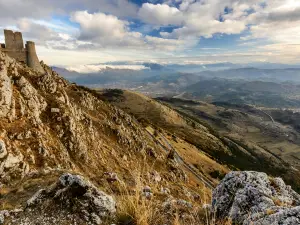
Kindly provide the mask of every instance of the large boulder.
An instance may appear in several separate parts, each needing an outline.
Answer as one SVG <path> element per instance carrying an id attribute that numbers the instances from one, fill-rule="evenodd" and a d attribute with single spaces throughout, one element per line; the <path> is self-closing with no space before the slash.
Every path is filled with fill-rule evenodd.
<path id="1" fill-rule="evenodd" d="M 281 178 L 272 178 L 264 173 L 249 171 L 245 171 L 243 172 L 231 172 L 225 176 L 225 177 L 213 192 L 212 205 L 215 213 L 218 219 L 223 219 L 227 218 L 236 224 L 254 225 L 265 224 L 300 224 L 300 206 L 300 195 L 293 191 L 290 186 L 287 186 Z"/>
<path id="2" fill-rule="evenodd" d="M 110 221 L 116 212 L 116 203 L 112 197 L 99 190 L 92 184 L 79 175 L 74 175 L 67 173 L 62 175 L 56 183 L 47 189 L 41 189 L 32 196 L 27 202 L 26 207 L 16 214 L 8 213 L 7 219 L 10 224 L 21 224 L 25 223 L 29 225 L 38 224 L 48 225 L 53 224 L 72 224 L 76 221 L 76 224 L 106 224 L 106 221 Z M 2 217 L 5 215 L 0 213 Z"/>

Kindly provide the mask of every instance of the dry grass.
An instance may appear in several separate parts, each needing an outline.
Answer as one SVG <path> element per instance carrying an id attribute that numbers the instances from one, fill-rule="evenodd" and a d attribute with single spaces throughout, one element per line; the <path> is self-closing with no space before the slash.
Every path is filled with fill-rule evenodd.
<path id="1" fill-rule="evenodd" d="M 137 170 L 132 173 L 132 175 L 134 178 L 134 182 L 135 184 L 133 189 L 128 185 L 121 182 L 120 185 L 121 194 L 118 199 L 118 205 L 117 220 L 119 224 L 138 225 L 147 225 L 158 224 L 159 220 L 157 216 L 157 205 L 156 201 L 154 201 L 152 197 L 148 198 L 141 193 L 146 183 L 142 176 L 141 170 Z"/>
<path id="2" fill-rule="evenodd" d="M 179 205 L 175 205 L 167 210 L 162 207 L 163 204 L 170 196 L 160 193 L 160 185 L 152 182 L 145 175 L 151 170 L 151 166 L 143 165 L 145 166 L 137 166 L 136 170 L 131 173 L 134 181 L 131 185 L 120 181 L 118 185 L 119 193 L 121 193 L 117 197 L 117 214 L 115 223 L 122 225 L 159 225 L 163 224 L 170 225 L 211 225 L 222 224 L 231 225 L 227 220 L 226 223 L 216 223 L 215 215 L 212 215 L 209 208 L 202 208 L 202 205 L 198 206 L 196 202 L 191 201 L 194 207 L 189 209 Z M 151 197 L 146 197 L 143 193 L 143 188 L 147 185 L 151 186 Z M 201 203 L 210 203 L 210 195 L 207 195 L 207 199 L 202 199 Z"/>
<path id="3" fill-rule="evenodd" d="M 8 202 L 5 201 L 5 202 L 0 203 L 0 210 L 13 210 L 15 207 Z"/>

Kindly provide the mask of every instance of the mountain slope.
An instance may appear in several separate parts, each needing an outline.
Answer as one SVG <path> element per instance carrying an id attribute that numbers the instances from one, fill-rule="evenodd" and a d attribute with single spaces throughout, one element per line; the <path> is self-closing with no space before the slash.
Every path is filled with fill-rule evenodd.
<path id="1" fill-rule="evenodd" d="M 227 165 L 230 169 L 249 170 L 256 170 L 263 171 L 275 176 L 281 176 L 290 184 L 298 190 L 300 182 L 297 178 L 300 171 L 293 169 L 293 163 L 290 162 L 291 155 L 286 155 L 290 160 L 283 159 L 275 152 L 262 144 L 254 141 L 266 139 L 270 144 L 287 138 L 285 130 L 279 133 L 277 125 L 273 125 L 268 116 L 259 110 L 255 113 L 248 113 L 243 111 L 233 110 L 229 110 L 202 102 L 198 102 L 173 98 L 158 98 L 159 102 L 129 91 L 123 91 L 112 98 L 106 97 L 115 90 L 104 90 L 99 93 L 111 103 L 143 121 L 161 134 L 173 144 L 182 157 L 188 157 L 195 150 L 200 154 L 205 154 L 219 164 Z M 199 163 L 201 168 L 207 174 L 213 174 L 222 177 L 222 170 L 213 171 L 204 166 L 206 163 Z M 251 132 L 251 129 L 261 129 L 267 133 L 249 133 L 241 131 L 248 126 Z M 179 147 L 182 141 L 191 145 L 194 148 Z M 195 168 L 200 167 L 190 156 L 190 164 L 194 164 Z M 166 118 L 175 118 L 177 123 L 172 122 Z M 251 139 L 252 135 L 257 135 L 256 139 Z"/>
<path id="2" fill-rule="evenodd" d="M 80 174 L 92 182 L 98 188 L 113 196 L 117 203 L 117 216 L 114 220 L 123 219 L 131 208 L 121 206 L 131 202 L 132 193 L 148 192 L 149 187 L 154 200 L 161 206 L 169 199 L 180 199 L 196 206 L 202 205 L 210 201 L 211 188 L 217 184 L 219 178 L 210 174 L 216 170 L 211 163 L 215 163 L 217 169 L 224 174 L 228 169 L 212 160 L 204 154 L 193 150 L 194 157 L 184 157 L 180 158 L 173 155 L 173 148 L 178 150 L 177 144 L 188 149 L 195 148 L 183 139 L 174 141 L 163 129 L 159 134 L 168 140 L 159 140 L 157 134 L 152 133 L 143 121 L 137 120 L 120 108 L 102 100 L 103 96 L 92 90 L 69 83 L 46 65 L 42 64 L 47 73 L 41 74 L 19 63 L 0 52 L 0 98 L 0 188 L 0 210 L 12 210 L 10 211 L 0 211 L 0 219 L 6 218 L 9 224 L 18 224 L 25 221 L 29 224 L 43 220 L 42 215 L 51 215 L 43 224 L 52 224 L 47 220 L 56 214 L 55 209 L 61 204 L 61 200 L 52 201 L 51 195 L 61 193 L 67 189 L 78 194 L 78 198 L 89 202 L 98 196 L 87 199 L 83 192 L 77 193 L 78 189 L 82 185 L 92 192 L 98 193 L 93 186 L 88 185 L 80 178 L 78 182 L 79 187 L 71 185 L 73 181 L 67 184 L 60 179 L 57 184 L 57 179 L 64 173 Z M 187 122 L 163 105 L 156 103 L 156 108 L 165 110 L 162 121 L 169 125 L 185 127 Z M 88 224 L 97 224 L 89 211 L 86 218 L 82 218 L 72 210 L 71 203 L 70 208 L 65 209 L 71 216 L 66 218 L 58 217 L 55 221 L 59 224 L 72 224 L 74 218 L 80 218 Z M 44 212 L 33 214 L 27 213 L 28 200 L 36 192 L 45 200 L 35 201 L 33 212 Z M 171 223 L 176 216 L 176 209 L 172 215 L 167 214 L 159 219 Z M 201 163 L 197 166 L 190 158 L 202 161 L 205 166 L 201 170 Z M 136 219 L 140 214 L 131 211 L 132 215 L 128 220 Z M 135 202 L 135 210 L 143 206 L 139 205 L 144 198 Z M 150 206 L 145 211 L 156 210 L 158 206 Z M 71 194 L 67 193 L 61 197 L 69 198 Z M 67 179 L 74 180 L 70 174 Z M 43 187 L 43 192 L 37 192 Z M 157 119 L 162 118 L 158 114 Z"/>

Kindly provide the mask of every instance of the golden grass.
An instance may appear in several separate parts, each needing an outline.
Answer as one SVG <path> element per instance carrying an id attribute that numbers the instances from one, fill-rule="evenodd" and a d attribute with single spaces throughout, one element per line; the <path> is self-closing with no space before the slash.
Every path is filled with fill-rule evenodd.
<path id="1" fill-rule="evenodd" d="M 142 195 L 142 191 L 144 187 L 146 182 L 142 177 L 142 173 L 141 170 L 137 170 L 132 173 L 134 180 L 135 185 L 133 189 L 128 185 L 122 182 L 120 184 L 120 188 L 121 194 L 118 199 L 118 203 L 117 220 L 119 224 L 125 224 L 132 225 L 130 224 L 139 225 L 147 225 L 158 224 L 159 220 L 156 209 L 157 207 L 156 202 L 152 198 L 148 198 Z"/>
<path id="2" fill-rule="evenodd" d="M 187 208 L 175 204 L 174 208 L 164 210 L 162 206 L 164 201 L 166 201 L 170 196 L 160 193 L 160 185 L 152 182 L 145 175 L 151 170 L 151 166 L 146 165 L 146 163 L 142 166 L 138 166 L 131 174 L 134 181 L 131 185 L 120 181 L 118 185 L 119 193 L 120 193 L 117 197 L 117 214 L 115 223 L 122 225 L 159 225 L 163 224 L 174 225 L 209 225 L 224 224 L 229 225 L 230 223 L 226 219 L 226 223 L 216 223 L 215 215 L 210 212 L 210 209 L 202 208 L 202 204 L 209 203 L 211 194 L 206 195 L 207 199 L 201 197 L 201 204 L 198 202 L 191 199 L 189 201 L 193 204 L 194 208 Z M 151 188 L 152 196 L 148 198 L 142 194 L 142 190 L 148 184 Z M 205 196 L 204 191 L 206 194 L 207 189 L 201 187 L 203 194 L 200 196 Z"/>

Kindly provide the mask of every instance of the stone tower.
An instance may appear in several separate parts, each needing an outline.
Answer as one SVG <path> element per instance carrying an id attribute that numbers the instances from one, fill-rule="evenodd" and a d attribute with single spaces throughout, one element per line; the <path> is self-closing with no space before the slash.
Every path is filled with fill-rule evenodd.
<path id="1" fill-rule="evenodd" d="M 15 59 L 20 62 L 24 63 L 28 66 L 38 71 L 43 73 L 45 71 L 44 70 L 41 65 L 37 56 L 35 48 L 35 43 L 31 41 L 27 41 L 24 49 L 22 34 L 21 32 L 14 32 L 10 30 L 4 30 L 5 40 L 5 44 L 0 44 L 0 51 L 4 52 L 9 56 Z"/>

